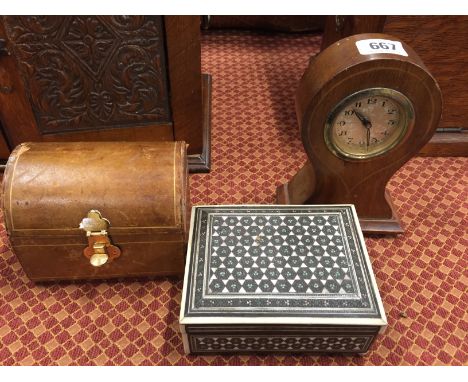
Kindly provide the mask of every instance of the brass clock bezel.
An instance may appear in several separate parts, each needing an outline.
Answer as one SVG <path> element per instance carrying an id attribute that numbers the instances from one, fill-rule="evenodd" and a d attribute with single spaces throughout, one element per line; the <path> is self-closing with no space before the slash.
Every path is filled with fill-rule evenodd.
<path id="1" fill-rule="evenodd" d="M 329 150 L 338 157 L 347 159 L 362 160 L 372 158 L 386 154 L 398 145 L 403 139 L 408 131 L 410 131 L 414 123 L 414 109 L 412 103 L 405 95 L 398 91 L 390 88 L 378 87 L 373 88 L 369 88 L 357 91 L 342 99 L 333 109 L 328 115 L 325 125 L 324 132 L 324 139 Z M 386 146 L 379 150 L 368 154 L 355 154 L 344 151 L 334 143 L 332 136 L 333 132 L 333 122 L 335 118 L 345 104 L 351 103 L 358 98 L 376 96 L 387 97 L 400 104 L 404 112 L 401 118 L 403 118 L 403 126 L 398 136 L 390 145 Z"/>

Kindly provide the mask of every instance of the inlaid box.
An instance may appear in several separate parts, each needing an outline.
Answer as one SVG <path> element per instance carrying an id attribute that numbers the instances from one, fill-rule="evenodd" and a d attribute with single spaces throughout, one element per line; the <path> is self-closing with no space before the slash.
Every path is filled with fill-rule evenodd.
<path id="1" fill-rule="evenodd" d="M 366 353 L 376 337 L 388 324 L 355 210 L 353 205 L 291 206 L 245 206 L 201 206 L 193 207 L 180 316 L 180 324 L 185 350 L 187 354 L 304 352 L 317 353 Z"/>

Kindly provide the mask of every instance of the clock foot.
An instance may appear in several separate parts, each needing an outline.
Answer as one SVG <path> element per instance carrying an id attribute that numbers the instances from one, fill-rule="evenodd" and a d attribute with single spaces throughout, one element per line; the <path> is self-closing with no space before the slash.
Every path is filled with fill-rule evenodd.
<path id="1" fill-rule="evenodd" d="M 404 233 L 404 230 L 396 213 L 396 210 L 390 195 L 388 189 L 386 189 L 384 195 L 392 214 L 391 218 L 375 218 L 369 217 L 363 218 L 359 218 L 360 225 L 363 232 L 369 234 L 397 234 Z"/>
<path id="2" fill-rule="evenodd" d="M 359 218 L 359 220 L 363 233 L 368 234 L 400 234 L 405 232 L 395 212 L 395 208 L 388 192 L 386 189 L 385 193 L 385 197 L 392 211 L 392 218 Z M 304 195 L 308 195 L 312 190 L 309 183 L 309 187 L 293 187 L 293 191 L 292 193 L 289 186 L 294 186 L 296 177 L 291 181 L 283 184 L 277 187 L 276 192 L 276 204 L 282 205 L 301 204 L 308 204 Z M 344 203 L 348 204 L 349 202 Z"/>
<path id="3" fill-rule="evenodd" d="M 277 187 L 276 192 L 276 203 L 282 205 L 323 204 L 354 204 L 359 215 L 360 207 L 362 200 L 344 197 L 326 201 L 322 200 L 316 201 L 314 197 L 315 181 L 314 172 L 309 160 L 294 176 L 291 180 Z M 386 200 L 391 211 L 391 218 L 383 217 L 358 217 L 363 233 L 368 234 L 399 234 L 405 232 L 397 216 L 395 208 L 388 190 L 385 190 L 383 204 Z"/>
<path id="4" fill-rule="evenodd" d="M 359 218 L 359 220 L 363 233 L 370 234 L 397 234 L 404 233 L 404 230 L 401 225 L 397 218 L 394 217 L 389 219 L 379 219 Z"/>

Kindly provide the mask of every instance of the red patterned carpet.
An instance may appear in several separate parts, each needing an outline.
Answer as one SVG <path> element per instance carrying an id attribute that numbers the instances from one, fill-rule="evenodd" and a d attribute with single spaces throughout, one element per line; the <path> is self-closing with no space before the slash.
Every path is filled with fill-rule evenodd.
<path id="1" fill-rule="evenodd" d="M 407 233 L 398 237 L 366 238 L 369 252 L 389 321 L 389 328 L 376 342 L 369 353 L 362 357 L 292 356 L 212 356 L 208 357 L 184 356 L 177 323 L 182 282 L 175 280 L 134 280 L 115 282 L 62 283 L 37 286 L 28 281 L 15 257 L 8 248 L 5 231 L 1 231 L 0 268 L 0 365 L 60 364 L 99 365 L 320 365 L 464 365 L 468 363 L 467 318 L 468 162 L 467 158 L 416 158 L 403 167 L 391 180 L 389 189 Z M 320 38 L 315 36 L 280 35 L 216 32 L 203 36 L 203 70 L 213 74 L 212 173 L 191 176 L 191 195 L 193 203 L 273 203 L 276 185 L 289 179 L 302 164 L 305 158 L 296 125 L 293 100 L 294 90 L 311 54 L 318 51 Z"/>

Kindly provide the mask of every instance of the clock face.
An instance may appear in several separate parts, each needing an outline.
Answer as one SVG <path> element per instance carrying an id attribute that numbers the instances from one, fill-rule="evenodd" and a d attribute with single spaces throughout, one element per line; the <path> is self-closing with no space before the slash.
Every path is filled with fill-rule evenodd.
<path id="1" fill-rule="evenodd" d="M 359 91 L 343 99 L 329 114 L 324 131 L 327 146 L 335 155 L 347 158 L 364 159 L 384 154 L 397 145 L 403 138 L 414 121 L 414 111 L 411 102 L 401 93 L 392 89 L 384 88 L 372 88 Z"/>

